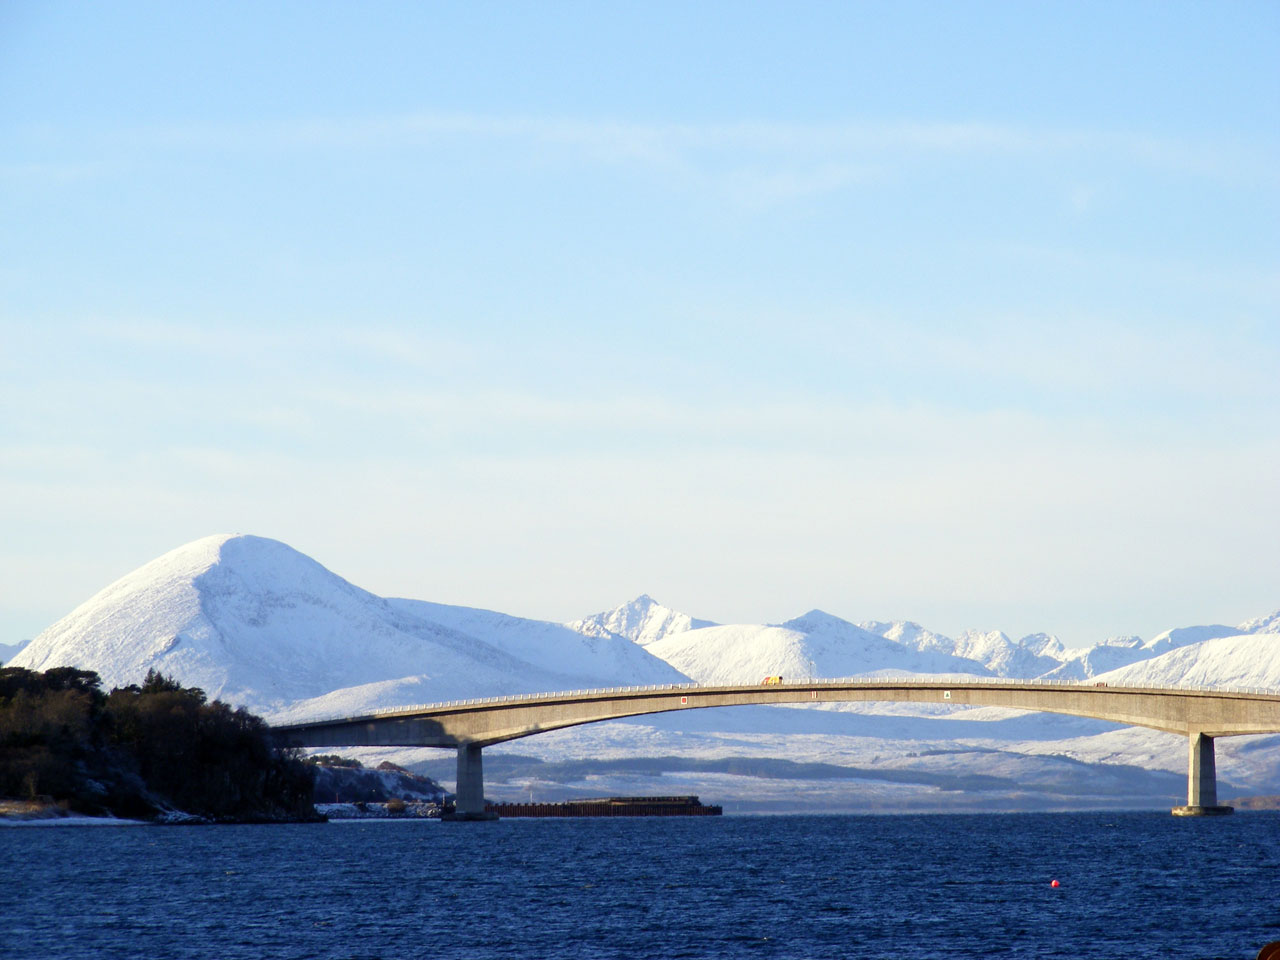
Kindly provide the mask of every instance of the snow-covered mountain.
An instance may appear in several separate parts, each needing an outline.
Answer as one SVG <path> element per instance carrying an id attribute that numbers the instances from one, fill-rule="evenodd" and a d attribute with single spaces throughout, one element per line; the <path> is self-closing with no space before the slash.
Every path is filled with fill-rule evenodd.
<path id="1" fill-rule="evenodd" d="M 65 664 L 98 671 L 106 688 L 139 682 L 153 668 L 229 702 L 269 712 L 345 688 L 369 684 L 406 683 L 415 702 L 603 685 L 682 682 L 687 679 L 631 642 L 618 637 L 585 638 L 560 626 L 411 601 L 390 601 L 360 589 L 283 543 L 254 536 L 212 536 L 176 549 L 115 582 L 39 635 L 10 664 L 40 670 Z"/>
<path id="2" fill-rule="evenodd" d="M 1016 642 L 1000 631 L 968 631 L 953 639 L 926 629 L 911 621 L 868 621 L 860 624 L 862 628 L 919 651 L 954 657 L 979 664 L 983 668 L 977 672 L 1005 677 L 1035 677 L 1057 668 L 1067 654 L 1057 638 L 1043 633 L 1027 636 Z"/>
<path id="3" fill-rule="evenodd" d="M 778 625 L 728 625 L 707 627 L 675 633 L 651 644 L 646 648 L 698 682 L 712 684 L 755 683 L 772 674 L 794 679 L 846 677 L 876 673 L 964 673 L 989 676 L 989 671 L 980 663 L 935 649 L 919 649 L 900 643 L 817 609 Z"/>
<path id="4" fill-rule="evenodd" d="M 108 687 L 138 682 L 152 668 L 277 720 L 367 712 L 381 707 L 520 692 L 673 682 L 755 683 L 768 674 L 792 679 L 880 674 L 959 674 L 1154 684 L 1194 683 L 1280 689 L 1280 611 L 1233 627 L 1215 625 L 1173 629 L 1151 639 L 1116 637 L 1083 650 L 1069 650 L 1047 633 L 1012 639 L 1000 631 L 966 631 L 953 639 L 908 621 L 852 623 L 817 609 L 775 625 L 718 625 L 672 610 L 645 596 L 605 612 L 564 625 L 421 600 L 381 598 L 355 586 L 283 543 L 253 536 L 217 536 L 190 543 L 121 578 L 71 612 L 14 655 L 9 665 L 38 669 L 67 665 L 97 670 Z M 935 704 L 856 704 L 833 709 L 751 707 L 680 713 L 558 731 L 520 741 L 514 753 L 535 758 L 680 757 L 716 766 L 741 756 L 889 771 L 857 776 L 840 789 L 806 783 L 803 795 L 828 808 L 880 797 L 885 809 L 951 808 L 954 801 L 932 799 L 939 789 L 968 791 L 975 775 L 1009 803 L 1025 809 L 1029 790 L 1046 805 L 1073 806 L 1081 796 L 1099 804 L 1151 805 L 1150 797 L 1174 798 L 1185 781 L 1185 744 L 1168 735 L 1082 719 L 995 709 L 955 710 Z M 1233 784 L 1258 792 L 1280 792 L 1280 738 L 1232 738 L 1219 745 L 1219 776 L 1228 797 Z M 654 783 L 618 780 L 621 792 L 708 792 L 747 800 L 777 790 L 777 805 L 795 804 L 795 787 L 765 787 L 757 777 L 671 780 L 670 771 Z M 428 763 L 438 752 L 403 750 L 387 760 Z M 613 788 L 589 777 L 580 788 L 597 794 Z"/>
<path id="5" fill-rule="evenodd" d="M 1184 645 L 1152 658 L 1143 660 L 1096 676 L 1106 682 L 1132 683 L 1150 686 L 1166 686 L 1182 684 L 1244 688 L 1277 689 L 1280 685 L 1280 633 L 1257 633 L 1212 638 Z"/>
<path id="6" fill-rule="evenodd" d="M 1263 633 L 1280 634 L 1280 608 L 1266 616 L 1253 619 L 1240 624 L 1238 630 L 1239 634 L 1258 634 Z"/>
<path id="7" fill-rule="evenodd" d="M 20 642 L 16 644 L 4 644 L 0 643 L 0 665 L 4 665 L 8 664 L 10 660 L 20 652 L 26 644 L 25 642 Z"/>
<path id="8" fill-rule="evenodd" d="M 1084 680 L 1154 655 L 1140 637 L 1132 636 L 1111 637 L 1087 649 L 1071 651 L 1060 664 L 1041 675 L 1045 679 L 1068 682 Z"/>
<path id="9" fill-rule="evenodd" d="M 1174 649 L 1208 640 L 1254 632 L 1267 632 L 1263 630 L 1248 630 L 1241 627 L 1233 627 L 1225 625 L 1204 625 L 1198 626 L 1169 629 L 1141 645 L 1149 656 L 1158 656 Z M 1259 624 L 1266 623 L 1260 619 Z"/>
<path id="10" fill-rule="evenodd" d="M 597 686 L 625 683 L 636 685 L 685 682 L 689 679 L 627 638 L 608 632 L 587 634 L 556 623 L 526 619 L 486 610 L 408 599 L 389 600 L 393 608 L 403 613 L 450 629 L 466 636 L 478 638 L 509 655 L 543 670 L 588 681 Z"/>
<path id="11" fill-rule="evenodd" d="M 697 619 L 659 604 L 646 594 L 641 596 L 612 610 L 602 612 L 565 625 L 570 629 L 588 636 L 619 635 L 645 647 L 670 635 L 716 625 L 711 621 Z"/>

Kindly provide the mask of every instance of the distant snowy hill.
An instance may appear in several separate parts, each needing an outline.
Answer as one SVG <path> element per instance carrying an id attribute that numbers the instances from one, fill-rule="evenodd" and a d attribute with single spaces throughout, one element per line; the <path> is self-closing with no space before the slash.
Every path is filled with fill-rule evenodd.
<path id="1" fill-rule="evenodd" d="M 1239 634 L 1260 633 L 1280 633 L 1280 608 L 1269 615 L 1244 622 L 1239 625 Z"/>
<path id="2" fill-rule="evenodd" d="M 1280 633 L 1260 633 L 1213 638 L 1179 647 L 1153 658 L 1140 661 L 1097 676 L 1099 680 L 1157 686 L 1168 686 L 1186 683 L 1210 686 L 1275 689 L 1280 688 Z"/>
<path id="3" fill-rule="evenodd" d="M 1253 633 L 1280 632 L 1280 610 L 1272 615 L 1249 621 L 1236 627 L 1221 625 L 1192 626 L 1168 630 L 1147 641 L 1135 636 L 1111 637 L 1083 649 L 1067 650 L 1056 637 L 1042 633 L 1030 635 L 1014 641 L 1000 631 L 966 631 L 954 639 L 928 630 L 914 623 L 901 621 L 886 622 L 870 621 L 859 624 L 862 628 L 916 649 L 948 654 L 977 662 L 993 674 L 1004 677 L 1030 679 L 1041 678 L 1067 682 L 1086 680 L 1129 665 L 1148 661 L 1174 650 L 1214 639 Z"/>
<path id="4" fill-rule="evenodd" d="M 1212 639 L 1263 631 L 1252 631 L 1238 627 L 1223 625 L 1206 625 L 1171 629 L 1160 634 L 1143 644 L 1143 649 L 1148 652 L 1148 656 L 1158 656 L 1171 650 Z"/>
<path id="5" fill-rule="evenodd" d="M 496 643 L 427 618 L 434 612 L 455 623 L 468 620 L 458 609 L 382 599 L 353 585 L 282 542 L 251 536 L 212 536 L 176 549 L 112 584 L 35 638 L 10 664 L 37 670 L 65 664 L 98 671 L 107 688 L 139 682 L 151 668 L 207 690 L 209 696 L 268 712 L 341 689 L 365 684 L 410 683 L 415 702 L 609 684 L 683 681 L 683 677 L 623 638 L 589 640 L 564 628 L 492 614 L 469 621 L 478 630 L 491 626 Z M 534 662 L 519 656 L 522 629 Z M 553 634 L 564 644 L 555 656 L 547 647 Z"/>
<path id="6" fill-rule="evenodd" d="M 968 631 L 953 639 L 926 629 L 915 623 L 907 621 L 868 621 L 858 625 L 863 629 L 920 652 L 951 657 L 979 665 L 980 669 L 967 671 L 1007 677 L 1035 677 L 1058 667 L 1066 654 L 1057 638 L 1044 634 L 1034 634 L 1016 642 L 1000 631 Z"/>
<path id="7" fill-rule="evenodd" d="M 688 682 L 689 678 L 626 638 L 613 633 L 585 634 L 562 624 L 526 619 L 486 610 L 407 599 L 389 600 L 394 609 L 483 641 L 511 656 L 543 670 L 597 685 L 641 685 Z"/>
<path id="8" fill-rule="evenodd" d="M 1131 636 L 1109 638 L 1087 649 L 1074 651 L 1059 665 L 1043 674 L 1043 678 L 1063 682 L 1084 680 L 1154 655 L 1140 637 Z"/>
<path id="9" fill-rule="evenodd" d="M 788 679 L 837 678 L 880 672 L 913 673 L 969 673 L 986 676 L 988 672 L 980 663 L 933 650 L 919 650 L 869 631 L 817 609 L 776 626 L 746 625 L 713 626 L 677 633 L 650 644 L 647 649 L 702 684 L 755 683 L 770 675 L 781 675 Z"/>
<path id="10" fill-rule="evenodd" d="M 644 647 L 673 634 L 716 625 L 710 621 L 696 619 L 659 604 L 647 595 L 641 596 L 610 611 L 603 612 L 565 625 L 571 630 L 593 637 L 611 635 L 622 636 Z"/>
<path id="11" fill-rule="evenodd" d="M 11 659 L 19 653 L 26 644 L 23 641 L 16 644 L 0 644 L 0 665 L 7 665 Z"/>

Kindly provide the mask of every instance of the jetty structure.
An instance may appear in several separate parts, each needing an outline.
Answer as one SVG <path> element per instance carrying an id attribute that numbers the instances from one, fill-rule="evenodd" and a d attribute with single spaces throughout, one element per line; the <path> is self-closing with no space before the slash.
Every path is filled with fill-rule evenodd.
<path id="1" fill-rule="evenodd" d="M 509 696 L 388 709 L 368 714 L 279 725 L 272 728 L 280 744 L 301 747 L 416 746 L 455 748 L 457 752 L 456 819 L 493 819 L 498 815 L 486 809 L 483 793 L 482 749 L 487 746 L 566 727 L 654 713 L 755 704 L 790 704 L 832 702 L 903 702 L 998 707 L 1069 714 L 1155 729 L 1187 737 L 1189 747 L 1187 804 L 1173 808 L 1175 816 L 1205 816 L 1232 812 L 1217 801 L 1214 741 L 1217 737 L 1280 732 L 1280 694 L 1272 692 L 1179 687 L 1166 688 L 1028 681 L 873 678 L 811 681 L 765 685 L 704 686 L 696 684 L 673 684 Z"/>

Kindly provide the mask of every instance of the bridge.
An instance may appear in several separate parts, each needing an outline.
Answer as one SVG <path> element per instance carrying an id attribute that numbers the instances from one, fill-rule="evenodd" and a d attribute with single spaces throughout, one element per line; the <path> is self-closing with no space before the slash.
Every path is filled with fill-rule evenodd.
<path id="1" fill-rule="evenodd" d="M 482 749 L 487 746 L 566 727 L 656 713 L 751 704 L 794 704 L 836 702 L 897 702 L 999 707 L 1075 715 L 1159 730 L 1188 737 L 1188 804 L 1172 809 L 1176 815 L 1207 815 L 1232 812 L 1217 802 L 1214 740 L 1219 737 L 1280 732 L 1280 693 L 1191 687 L 1151 688 L 1119 685 L 959 679 L 902 680 L 875 678 L 739 686 L 661 685 L 510 696 L 387 709 L 360 716 L 330 718 L 272 727 L 278 743 L 300 747 L 412 746 L 457 748 L 456 818 L 484 820 Z"/>

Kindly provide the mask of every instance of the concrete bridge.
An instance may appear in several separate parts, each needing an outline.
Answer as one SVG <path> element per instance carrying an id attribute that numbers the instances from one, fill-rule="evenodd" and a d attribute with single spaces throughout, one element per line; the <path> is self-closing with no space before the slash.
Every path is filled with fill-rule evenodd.
<path id="1" fill-rule="evenodd" d="M 458 819 L 484 819 L 482 747 L 566 727 L 647 714 L 736 705 L 879 701 L 1001 707 L 1068 714 L 1145 727 L 1188 737 L 1189 750 L 1187 805 L 1173 808 L 1177 815 L 1203 815 L 1232 812 L 1217 803 L 1214 743 L 1216 737 L 1280 732 L 1280 694 L 1264 692 L 1011 681 L 854 679 L 742 686 L 666 685 L 510 696 L 382 710 L 371 714 L 276 726 L 272 729 L 281 744 L 303 747 L 414 746 L 457 748 L 456 810 Z"/>

